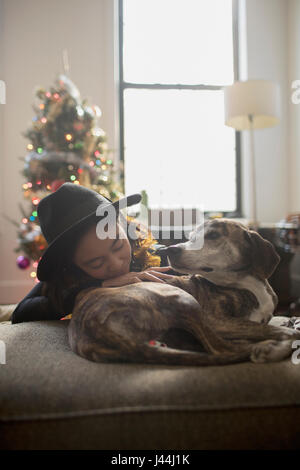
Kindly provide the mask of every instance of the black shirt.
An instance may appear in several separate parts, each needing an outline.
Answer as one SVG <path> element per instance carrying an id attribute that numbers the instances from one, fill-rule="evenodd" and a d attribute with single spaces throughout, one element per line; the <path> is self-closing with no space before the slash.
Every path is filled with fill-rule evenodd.
<path id="1" fill-rule="evenodd" d="M 89 287 L 101 287 L 102 281 L 98 279 L 93 279 L 77 287 L 64 290 L 62 294 L 63 298 L 64 314 L 57 312 L 54 306 L 49 298 L 41 294 L 44 282 L 42 281 L 38 282 L 33 288 L 16 307 L 12 314 L 11 321 L 13 324 L 27 321 L 50 320 L 58 320 L 72 312 L 74 306 L 76 295 L 82 290 Z M 161 259 L 161 266 L 169 266 L 166 255 L 156 253 Z M 177 275 L 180 273 L 169 271 L 168 274 L 173 274 Z M 164 245 L 156 245 L 156 247 L 161 247 Z"/>

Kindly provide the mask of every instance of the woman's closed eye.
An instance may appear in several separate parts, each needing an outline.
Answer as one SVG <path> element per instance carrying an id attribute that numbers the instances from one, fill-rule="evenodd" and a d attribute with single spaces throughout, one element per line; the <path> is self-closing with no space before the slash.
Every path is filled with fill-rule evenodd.
<path id="1" fill-rule="evenodd" d="M 111 251 L 115 252 L 118 251 L 122 248 L 123 244 L 123 242 L 120 238 L 116 244 L 117 248 Z M 104 262 L 101 262 L 101 263 L 95 266 L 95 265 L 90 267 L 93 269 L 98 269 L 104 265 Z"/>

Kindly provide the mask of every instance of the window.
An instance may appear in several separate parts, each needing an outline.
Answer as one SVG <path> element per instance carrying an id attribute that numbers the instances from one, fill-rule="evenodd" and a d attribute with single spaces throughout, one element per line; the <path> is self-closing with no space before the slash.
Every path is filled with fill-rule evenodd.
<path id="1" fill-rule="evenodd" d="M 169 208 L 174 207 L 203 207 L 205 212 L 222 211 L 225 216 L 240 216 L 240 147 L 239 134 L 224 124 L 223 86 L 230 85 L 237 79 L 237 1 L 230 0 L 120 0 L 120 119 L 121 157 L 124 161 L 125 190 L 127 194 L 147 190 L 149 207 Z"/>

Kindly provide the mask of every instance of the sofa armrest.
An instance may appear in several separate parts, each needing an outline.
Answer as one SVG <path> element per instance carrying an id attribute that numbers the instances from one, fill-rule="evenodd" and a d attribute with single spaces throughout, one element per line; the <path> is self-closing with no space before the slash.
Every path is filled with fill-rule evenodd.
<path id="1" fill-rule="evenodd" d="M 17 305 L 18 304 L 9 304 L 7 305 L 0 305 L 0 322 L 7 321 L 9 321 L 13 312 L 15 309 Z"/>

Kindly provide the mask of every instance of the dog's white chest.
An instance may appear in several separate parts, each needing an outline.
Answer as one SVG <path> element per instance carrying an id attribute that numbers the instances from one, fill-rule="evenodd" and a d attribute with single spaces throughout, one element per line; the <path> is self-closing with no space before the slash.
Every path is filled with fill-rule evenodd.
<path id="1" fill-rule="evenodd" d="M 249 320 L 260 323 L 267 323 L 271 319 L 274 309 L 274 304 L 272 296 L 268 291 L 266 285 L 257 279 L 252 276 L 246 276 L 244 279 L 238 282 L 238 288 L 244 288 L 251 291 L 255 296 L 260 306 L 254 310 L 249 317 Z"/>

